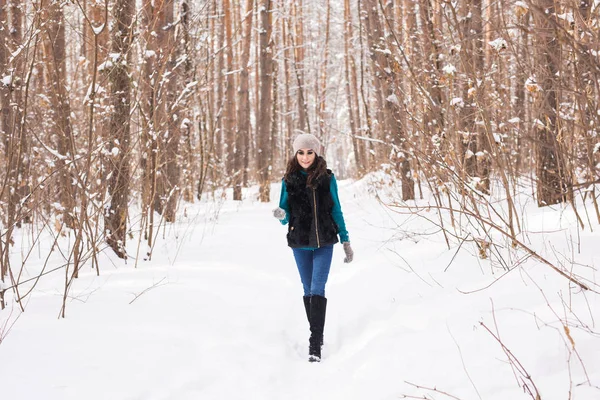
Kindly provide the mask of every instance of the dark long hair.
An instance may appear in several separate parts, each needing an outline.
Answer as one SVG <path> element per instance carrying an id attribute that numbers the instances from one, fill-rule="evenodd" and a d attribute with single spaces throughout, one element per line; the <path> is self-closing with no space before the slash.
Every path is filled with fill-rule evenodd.
<path id="1" fill-rule="evenodd" d="M 327 174 L 327 164 L 324 158 L 317 155 L 314 161 L 311 165 L 306 172 L 308 173 L 307 182 L 307 187 L 314 188 L 321 177 Z M 284 179 L 288 182 L 292 175 L 303 169 L 298 162 L 296 153 L 288 161 Z"/>

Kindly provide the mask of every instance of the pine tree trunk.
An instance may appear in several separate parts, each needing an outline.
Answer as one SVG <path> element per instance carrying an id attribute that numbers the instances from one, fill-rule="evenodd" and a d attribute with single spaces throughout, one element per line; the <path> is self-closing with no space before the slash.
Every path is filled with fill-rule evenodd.
<path id="1" fill-rule="evenodd" d="M 304 37 L 304 23 L 303 0 L 294 1 L 292 10 L 295 24 L 295 34 L 292 41 L 292 44 L 294 48 L 294 68 L 296 77 L 297 89 L 298 122 L 297 129 L 301 132 L 310 132 L 310 124 L 308 120 L 307 104 L 306 104 L 304 79 L 305 71 L 304 65 L 305 59 L 305 53 L 304 48 L 305 44 Z"/>
<path id="2" fill-rule="evenodd" d="M 292 58 L 292 51 L 290 51 L 291 41 L 289 27 L 290 16 L 285 17 L 280 19 L 281 23 L 281 32 L 284 55 L 283 65 L 284 67 L 284 82 L 285 108 L 284 112 L 285 118 L 285 130 L 281 130 L 284 132 L 283 145 L 282 151 L 284 155 L 289 155 L 291 151 L 291 140 L 293 136 L 292 100 L 290 87 L 293 83 L 290 71 L 290 61 Z M 286 0 L 282 0 L 281 8 Z M 285 158 L 283 162 L 287 162 Z"/>
<path id="3" fill-rule="evenodd" d="M 215 97 L 215 77 L 218 73 L 214 67 L 214 63 L 213 59 L 216 45 L 217 29 L 217 25 L 215 15 L 217 13 L 216 2 L 213 1 L 208 7 L 206 24 L 208 33 L 208 45 L 206 49 L 206 63 L 205 67 L 207 78 L 207 85 L 209 89 L 204 91 L 204 96 L 201 97 L 205 103 L 204 131 L 203 140 L 200 140 L 201 148 L 199 152 L 200 156 L 201 173 L 198 182 L 197 198 L 200 199 L 206 183 L 210 181 L 215 182 L 215 154 L 218 125 Z"/>
<path id="4" fill-rule="evenodd" d="M 246 0 L 246 11 L 244 15 L 243 24 L 242 50 L 240 64 L 240 80 L 238 94 L 239 102 L 239 106 L 237 110 L 237 131 L 235 143 L 234 160 L 234 187 L 233 200 L 242 200 L 243 169 L 244 171 L 244 156 L 246 149 L 244 145 L 248 140 L 250 133 L 250 108 L 249 85 L 249 65 L 251 45 L 251 35 L 253 20 L 253 16 L 254 0 Z"/>
<path id="5" fill-rule="evenodd" d="M 229 184 L 235 189 L 236 175 L 241 174 L 241 170 L 236 170 L 234 167 L 236 157 L 235 152 L 236 122 L 235 74 L 234 55 L 234 51 L 235 43 L 232 28 L 232 2 L 226 0 L 224 3 L 224 17 L 223 22 L 225 26 L 226 46 L 225 50 L 227 59 L 226 62 L 226 101 L 224 105 L 224 135 L 226 154 L 224 155 L 226 159 L 226 170 L 231 178 Z"/>
<path id="6" fill-rule="evenodd" d="M 356 84 L 356 98 L 360 97 L 361 104 L 364 109 L 364 119 L 366 127 L 364 135 L 367 139 L 364 144 L 364 152 L 368 170 L 375 170 L 380 164 L 380 159 L 377 159 L 374 147 L 374 142 L 375 134 L 373 116 L 378 114 L 371 112 L 371 103 L 369 100 L 371 97 L 369 89 L 367 85 L 367 67 L 365 63 L 369 53 L 368 46 L 365 42 L 362 32 L 369 31 L 368 23 L 368 19 L 365 15 L 363 0 L 358 0 L 358 20 L 359 24 L 358 31 L 358 36 L 360 47 L 360 53 L 358 57 L 360 61 L 360 84 Z M 359 80 L 357 76 L 356 80 Z"/>
<path id="7" fill-rule="evenodd" d="M 272 119 L 272 92 L 273 74 L 272 31 L 272 23 L 271 0 L 262 0 L 259 10 L 261 26 L 260 33 L 260 50 L 261 54 L 260 75 L 260 114 L 258 122 L 258 162 L 259 184 L 259 198 L 261 202 L 270 202 L 270 177 L 272 156 L 270 139 Z"/>
<path id="8" fill-rule="evenodd" d="M 316 81 L 316 91 L 317 105 L 316 114 L 319 132 L 319 135 L 322 140 L 326 140 L 327 136 L 325 129 L 326 124 L 325 118 L 327 95 L 328 65 L 329 60 L 330 30 L 330 21 L 331 7 L 330 0 L 327 0 L 326 9 L 324 42 L 323 56 L 319 58 L 320 71 L 319 72 Z"/>
<path id="9" fill-rule="evenodd" d="M 358 132 L 358 127 L 356 115 L 358 109 L 353 101 L 351 68 L 353 67 L 353 56 L 350 54 L 352 34 L 352 20 L 350 12 L 350 0 L 344 0 L 344 48 L 345 88 L 345 92 L 347 100 L 350 128 L 350 132 L 352 139 L 353 152 L 359 176 L 364 175 L 366 166 L 360 151 L 360 143 L 356 136 Z"/>
<path id="10" fill-rule="evenodd" d="M 224 124 L 223 120 L 224 108 L 224 83 L 225 53 L 223 50 L 225 46 L 225 25 L 223 21 L 222 11 L 219 8 L 218 17 L 215 17 L 215 28 L 217 35 L 217 46 L 215 50 L 217 59 L 215 72 L 216 78 L 215 110 L 216 114 L 214 152 L 215 157 L 214 161 L 213 180 L 216 183 L 222 176 L 225 155 L 223 147 L 224 141 Z"/>

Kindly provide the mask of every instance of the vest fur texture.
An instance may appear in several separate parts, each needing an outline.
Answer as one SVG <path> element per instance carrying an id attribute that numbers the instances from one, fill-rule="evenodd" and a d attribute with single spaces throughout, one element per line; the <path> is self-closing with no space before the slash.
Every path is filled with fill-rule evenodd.
<path id="1" fill-rule="evenodd" d="M 288 245 L 293 248 L 316 248 L 334 244 L 338 242 L 337 234 L 338 228 L 332 216 L 332 211 L 334 203 L 330 190 L 331 171 L 327 169 L 327 173 L 319 179 L 314 189 L 306 186 L 307 176 L 299 171 L 285 180 L 288 197 L 288 203 L 290 215 L 287 238 Z"/>

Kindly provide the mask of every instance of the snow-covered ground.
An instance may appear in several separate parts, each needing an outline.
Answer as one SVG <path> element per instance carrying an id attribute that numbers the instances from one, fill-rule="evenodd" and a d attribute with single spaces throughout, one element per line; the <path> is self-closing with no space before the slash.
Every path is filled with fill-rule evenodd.
<path id="1" fill-rule="evenodd" d="M 535 385 L 543 400 L 600 400 L 600 295 L 579 289 L 548 267 L 530 257 L 506 274 L 494 260 L 479 258 L 473 244 L 452 240 L 450 250 L 438 228 L 421 217 L 392 211 L 378 202 L 368 181 L 340 181 L 340 197 L 355 254 L 354 263 L 343 264 L 341 246 L 337 245 L 326 294 L 329 298 L 322 363 L 307 363 L 308 327 L 302 303 L 302 289 L 290 249 L 285 244 L 285 229 L 270 215 L 278 198 L 279 185 L 272 185 L 272 204 L 259 204 L 254 188 L 248 191 L 243 202 L 207 200 L 180 210 L 180 221 L 161 232 L 151 261 L 122 261 L 108 254 L 100 255 L 100 277 L 87 267 L 71 288 L 65 319 L 59 319 L 65 275 L 59 271 L 46 275 L 27 299 L 26 313 L 20 313 L 11 293 L 7 293 L 7 308 L 0 313 L 0 398 L 15 400 L 97 400 L 270 399 L 383 400 L 403 398 L 513 400 L 530 399 Z M 575 271 L 598 283 L 600 225 L 578 229 L 569 206 L 538 209 L 531 200 L 521 211 L 528 233 L 522 239 L 553 262 L 576 260 Z M 33 275 L 41 266 L 49 244 L 47 238 L 30 260 L 25 274 Z M 13 264 L 20 260 L 23 245 L 14 246 Z M 506 259 L 515 264 L 520 254 L 504 252 Z M 129 240 L 129 252 L 135 256 L 137 240 Z M 436 221 L 434 209 L 423 215 Z"/>

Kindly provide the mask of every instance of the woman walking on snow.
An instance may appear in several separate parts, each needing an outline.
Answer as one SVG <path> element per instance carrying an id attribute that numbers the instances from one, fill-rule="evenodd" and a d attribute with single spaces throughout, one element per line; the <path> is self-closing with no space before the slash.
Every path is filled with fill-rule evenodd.
<path id="1" fill-rule="evenodd" d="M 334 244 L 338 242 L 338 234 L 345 253 L 344 263 L 352 262 L 353 254 L 338 196 L 336 180 L 331 170 L 327 169 L 326 161 L 318 154 L 321 150 L 320 141 L 312 134 L 301 134 L 293 142 L 294 155 L 289 160 L 282 184 L 279 206 L 272 213 L 284 225 L 289 223 L 287 237 L 288 245 L 292 249 L 299 272 L 304 291 L 304 305 L 310 326 L 309 353 L 309 362 L 320 362 L 327 301 L 325 294 L 325 287 L 330 269 Z"/>

